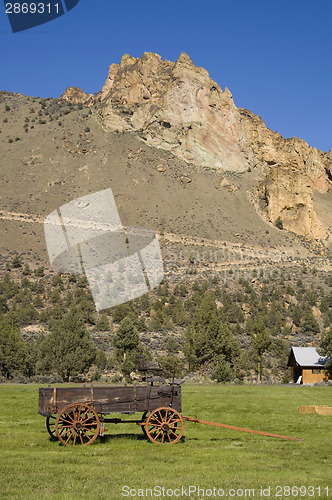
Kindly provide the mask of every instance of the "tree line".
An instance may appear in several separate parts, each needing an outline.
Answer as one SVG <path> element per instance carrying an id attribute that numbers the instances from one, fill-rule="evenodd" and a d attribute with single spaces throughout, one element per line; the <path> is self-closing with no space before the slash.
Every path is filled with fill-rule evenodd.
<path id="1" fill-rule="evenodd" d="M 144 296 L 101 313 L 96 313 L 85 276 L 46 274 L 41 267 L 33 271 L 16 257 L 0 282 L 0 375 L 6 380 L 20 373 L 27 377 L 53 374 L 63 381 L 86 373 L 95 365 L 94 377 L 98 378 L 106 370 L 117 371 L 128 379 L 143 360 L 155 359 L 160 362 L 166 376 L 181 376 L 185 373 L 205 374 L 220 382 L 244 379 L 249 373 L 256 372 L 258 382 L 262 379 L 265 364 L 273 357 L 276 371 L 285 372 L 289 344 L 283 338 L 298 334 L 317 338 L 323 352 L 331 356 L 332 316 L 332 284 L 327 280 L 324 287 L 308 287 L 300 280 L 294 281 L 285 277 L 277 282 L 262 282 L 258 288 L 242 278 L 231 290 L 217 282 L 194 282 L 189 286 L 183 283 L 171 286 L 167 283 L 160 285 L 154 294 Z M 42 332 L 36 339 L 25 341 L 21 334 L 21 329 L 29 325 L 37 325 Z M 164 354 L 156 354 L 149 345 L 149 332 L 159 332 Z M 98 346 L 93 340 L 94 332 L 111 332 L 112 342 L 108 345 Z"/>

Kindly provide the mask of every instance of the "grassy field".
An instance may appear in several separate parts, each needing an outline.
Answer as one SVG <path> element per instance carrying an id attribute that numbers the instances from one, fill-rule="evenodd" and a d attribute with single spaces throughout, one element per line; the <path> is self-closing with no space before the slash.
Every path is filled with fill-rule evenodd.
<path id="1" fill-rule="evenodd" d="M 297 409 L 299 405 L 320 404 L 331 405 L 332 387 L 274 386 L 183 386 L 183 415 L 196 415 L 202 419 L 285 435 L 304 438 L 304 442 L 294 442 L 185 422 L 184 439 L 175 445 L 157 445 L 146 441 L 140 428 L 134 424 L 108 425 L 108 435 L 102 440 L 98 439 L 88 447 L 77 446 L 73 448 L 60 446 L 58 441 L 51 441 L 46 430 L 44 418 L 37 414 L 38 402 L 38 387 L 31 385 L 0 385 L 0 498 L 63 500 L 135 498 L 122 495 L 122 487 L 126 485 L 136 490 L 136 498 L 140 497 L 140 488 L 164 487 L 165 491 L 160 490 L 160 498 L 208 498 L 209 491 L 189 494 L 188 486 L 210 489 L 224 489 L 224 497 L 241 498 L 331 498 L 332 487 L 331 474 L 332 467 L 331 456 L 332 429 L 330 416 L 298 414 Z M 261 487 L 272 489 L 262 494 Z M 289 492 L 287 486 L 300 488 Z M 186 488 L 183 493 L 177 489 L 182 487 Z M 148 493 L 147 498 L 158 498 Z M 300 486 L 316 488 L 306 490 Z M 329 496 L 325 493 L 329 486 Z"/>

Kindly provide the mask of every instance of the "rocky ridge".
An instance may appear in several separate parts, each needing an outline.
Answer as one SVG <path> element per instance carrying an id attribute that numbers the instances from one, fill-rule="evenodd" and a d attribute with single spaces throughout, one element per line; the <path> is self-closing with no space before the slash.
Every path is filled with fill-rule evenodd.
<path id="1" fill-rule="evenodd" d="M 196 67 L 187 54 L 182 53 L 175 63 L 162 59 L 158 54 L 144 53 L 141 59 L 123 55 L 120 64 L 111 64 L 105 85 L 95 99 L 98 103 L 100 117 L 105 129 L 114 132 L 131 132 L 148 145 L 169 151 L 187 163 L 211 169 L 218 173 L 233 172 L 240 173 L 257 167 L 262 170 L 262 179 L 254 193 L 263 209 L 264 216 L 273 224 L 280 216 L 284 228 L 312 239 L 330 240 L 332 228 L 323 225 L 314 209 L 313 192 L 326 193 L 330 190 L 332 177 L 332 152 L 324 153 L 310 146 L 304 141 L 295 137 L 287 139 L 267 128 L 261 118 L 247 110 L 235 107 L 231 92 L 226 87 L 224 92 L 210 77 L 205 69 Z M 72 87 L 70 94 L 86 102 L 91 98 L 82 92 L 74 92 Z"/>

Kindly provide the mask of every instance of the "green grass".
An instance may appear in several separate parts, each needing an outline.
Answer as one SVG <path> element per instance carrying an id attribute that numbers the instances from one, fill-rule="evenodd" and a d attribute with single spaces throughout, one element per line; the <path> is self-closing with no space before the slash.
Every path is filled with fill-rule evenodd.
<path id="1" fill-rule="evenodd" d="M 0 385 L 0 498 L 81 500 L 86 499 L 121 500 L 121 486 L 127 485 L 133 488 L 152 488 L 156 485 L 170 489 L 192 485 L 203 488 L 244 489 L 255 488 L 255 497 L 261 497 L 259 488 L 271 486 L 271 496 L 266 498 L 275 498 L 275 486 L 322 486 L 321 494 L 298 496 L 298 498 L 328 498 L 322 491 L 327 485 L 332 492 L 331 475 L 331 416 L 298 414 L 297 409 L 298 405 L 321 404 L 331 405 L 332 387 L 260 386 L 183 386 L 183 415 L 196 415 L 202 419 L 285 435 L 304 438 L 304 442 L 294 442 L 185 422 L 184 440 L 174 445 L 155 445 L 145 440 L 140 428 L 134 424 L 107 424 L 108 432 L 103 442 L 98 438 L 91 446 L 71 448 L 60 446 L 58 441 L 51 441 L 46 430 L 44 418 L 37 414 L 38 402 L 38 386 L 28 385 Z M 197 495 L 190 495 L 192 499 L 204 498 Z M 282 498 L 296 498 L 288 495 Z"/>

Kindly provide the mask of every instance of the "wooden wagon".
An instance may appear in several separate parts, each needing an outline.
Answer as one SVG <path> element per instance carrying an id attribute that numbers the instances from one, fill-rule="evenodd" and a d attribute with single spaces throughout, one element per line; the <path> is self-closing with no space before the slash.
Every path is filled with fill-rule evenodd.
<path id="1" fill-rule="evenodd" d="M 135 423 L 141 426 L 143 433 L 151 442 L 164 444 L 177 442 L 181 439 L 184 429 L 184 420 L 202 424 L 277 438 L 297 441 L 301 441 L 301 439 L 224 424 L 202 420 L 195 417 L 181 415 L 181 381 L 174 380 L 166 385 L 163 378 L 155 377 L 146 378 L 147 383 L 127 386 L 96 386 L 71 387 L 70 386 L 39 388 L 39 414 L 46 417 L 46 426 L 51 437 L 58 438 L 65 446 L 84 445 L 89 445 L 99 436 L 103 436 L 105 431 L 105 423 Z M 141 418 L 137 420 L 132 420 L 117 418 L 106 418 L 108 414 L 131 414 L 142 413 Z"/>
<path id="2" fill-rule="evenodd" d="M 183 419 L 180 414 L 181 410 L 181 381 L 173 381 L 166 385 L 163 378 L 150 377 L 144 385 L 119 386 L 115 387 L 110 386 L 56 387 L 39 388 L 39 414 L 46 417 L 46 426 L 49 433 L 52 437 L 56 437 L 64 444 L 68 446 L 77 444 L 88 445 L 94 441 L 98 435 L 103 436 L 105 429 L 105 423 L 135 423 L 141 426 L 143 433 L 153 442 L 167 442 L 174 443 L 180 440 L 183 433 Z M 127 414 L 142 413 L 140 420 L 123 420 L 119 418 L 106 418 L 105 415 L 116 413 Z"/>

